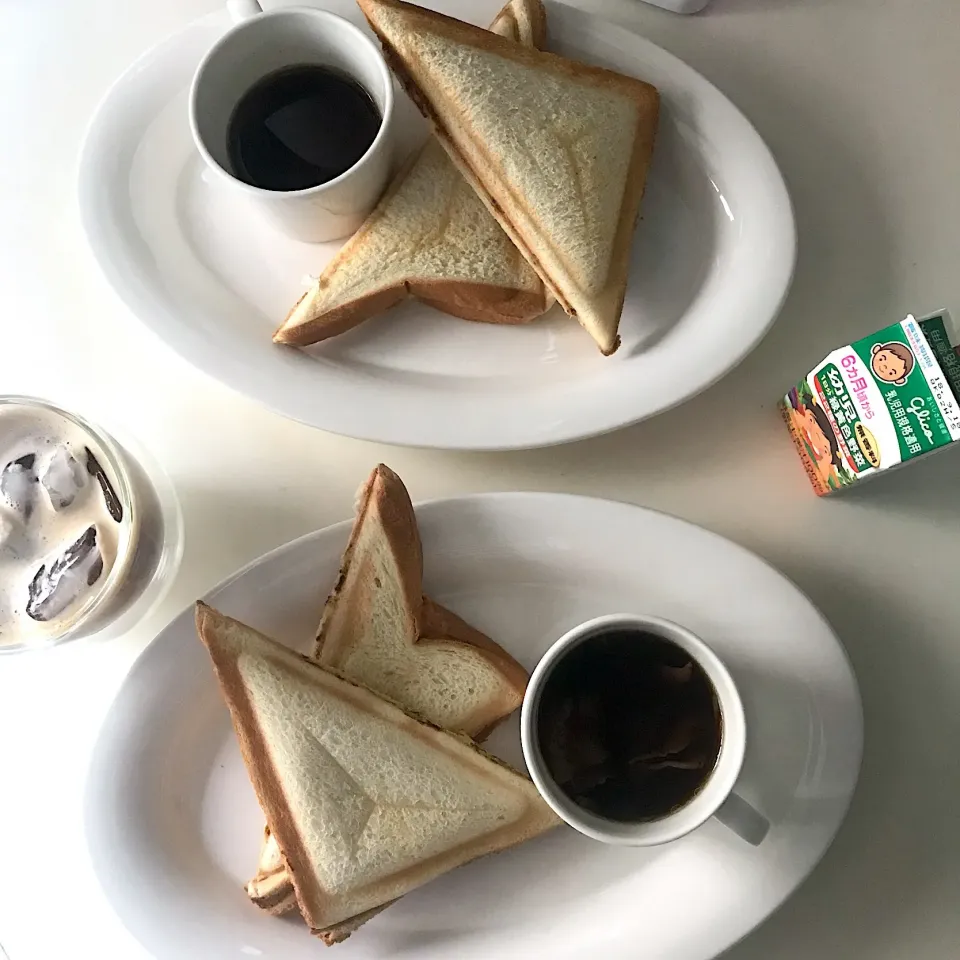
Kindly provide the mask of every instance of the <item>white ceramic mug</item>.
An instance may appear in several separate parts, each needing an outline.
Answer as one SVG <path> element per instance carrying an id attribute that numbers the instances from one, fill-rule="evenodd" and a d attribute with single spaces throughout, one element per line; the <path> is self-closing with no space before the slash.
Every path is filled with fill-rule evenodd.
<path id="1" fill-rule="evenodd" d="M 227 7 L 237 24 L 210 49 L 196 70 L 189 98 L 189 123 L 198 151 L 214 173 L 255 203 L 280 230 L 297 239 L 318 242 L 347 236 L 358 228 L 381 195 L 389 178 L 391 161 L 391 128 L 394 100 L 392 77 L 375 42 L 357 27 L 334 14 L 311 8 L 286 8 L 264 13 L 254 0 L 231 0 Z M 318 64 L 334 68 L 357 80 L 376 102 L 382 121 L 376 137 L 361 159 L 337 178 L 310 188 L 293 191 L 271 191 L 247 184 L 233 175 L 227 153 L 227 126 L 238 101 L 258 80 L 282 68 L 302 64 Z"/>
<path id="2" fill-rule="evenodd" d="M 583 834 L 602 842 L 641 846 L 661 844 L 688 834 L 714 815 L 748 842 L 759 845 L 769 828 L 769 821 L 733 791 L 739 775 L 746 748 L 746 723 L 741 699 L 731 675 L 722 662 L 704 642 L 683 627 L 660 618 L 625 614 L 615 614 L 596 618 L 574 628 L 554 643 L 537 665 L 529 681 L 521 711 L 521 738 L 524 757 L 531 777 L 544 799 L 563 820 Z M 687 803 L 663 817 L 641 822 L 614 821 L 594 814 L 581 807 L 557 785 L 546 766 L 540 747 L 537 726 L 541 695 L 557 664 L 575 647 L 615 630 L 640 631 L 660 636 L 680 647 L 699 665 L 716 692 L 723 723 L 720 749 L 714 768 L 703 786 Z"/>

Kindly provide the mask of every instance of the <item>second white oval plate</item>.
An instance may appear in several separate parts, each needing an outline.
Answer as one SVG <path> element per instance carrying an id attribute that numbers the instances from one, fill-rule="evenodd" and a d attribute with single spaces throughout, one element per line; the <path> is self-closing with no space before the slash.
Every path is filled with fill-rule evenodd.
<path id="1" fill-rule="evenodd" d="M 93 121 L 82 155 L 79 186 L 81 216 L 91 247 L 108 279 L 133 312 L 170 346 L 202 370 L 290 417 L 339 434 L 392 443 L 457 449 L 506 449 L 542 446 L 602 433 L 651 416 L 700 392 L 733 368 L 759 341 L 775 317 L 790 285 L 795 257 L 795 227 L 788 194 L 772 156 L 750 123 L 718 90 L 681 61 L 628 30 L 552 1 L 547 6 L 551 50 L 642 78 L 662 91 L 662 118 L 640 222 L 621 327 L 623 344 L 615 356 L 604 359 L 580 326 L 556 307 L 548 316 L 526 327 L 500 327 L 457 320 L 411 302 L 306 352 L 274 346 L 270 335 L 305 288 L 305 277 L 319 273 L 339 244 L 310 245 L 287 239 L 260 221 L 258 214 L 206 170 L 191 141 L 187 120 L 187 87 L 202 55 L 230 24 L 225 11 L 203 18 L 146 54 L 110 90 Z M 398 127 L 414 138 L 423 125 L 404 95 Z M 363 19 L 352 0 L 325 0 L 322 6 L 361 24 Z M 501 0 L 471 4 L 470 17 L 481 23 L 491 19 Z"/>
<path id="2" fill-rule="evenodd" d="M 659 615 L 686 625 L 711 645 L 727 663 L 742 693 L 748 724 L 747 754 L 737 790 L 772 822 L 761 846 L 751 847 L 714 820 L 675 843 L 637 850 L 598 844 L 565 827 L 504 853 L 472 863 L 406 896 L 335 949 L 342 960 L 402 957 L 417 960 L 527 960 L 531 958 L 629 960 L 708 960 L 748 933 L 788 897 L 826 851 L 845 813 L 857 779 L 863 739 L 858 689 L 843 649 L 822 617 L 792 584 L 756 556 L 707 531 L 646 509 L 598 500 L 547 494 L 494 494 L 427 503 L 417 508 L 425 559 L 425 590 L 490 635 L 531 669 L 554 640 L 578 622 L 612 611 Z M 256 861 L 263 823 L 211 667 L 187 609 L 163 631 L 136 662 L 109 713 L 93 754 L 85 798 L 86 835 L 95 871 L 119 919 L 156 960 L 263 958 L 267 960 L 314 960 L 323 949 L 298 919 L 271 918 L 249 903 L 242 888 Z M 210 594 L 209 602 L 286 643 L 308 649 L 347 538 L 350 524 L 341 524 L 295 541 L 265 556 Z M 516 714 L 485 745 L 507 761 L 522 767 Z"/>

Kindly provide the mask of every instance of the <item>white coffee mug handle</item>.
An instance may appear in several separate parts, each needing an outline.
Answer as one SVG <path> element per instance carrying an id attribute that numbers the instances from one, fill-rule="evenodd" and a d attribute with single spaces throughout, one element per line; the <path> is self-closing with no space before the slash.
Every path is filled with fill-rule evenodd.
<path id="1" fill-rule="evenodd" d="M 234 23 L 239 23 L 263 12 L 261 5 L 257 0 L 227 0 L 226 5 L 229 14 Z"/>
<path id="2" fill-rule="evenodd" d="M 717 819 L 741 838 L 752 845 L 757 846 L 762 842 L 769 830 L 770 822 L 750 804 L 735 793 L 731 793 L 715 813 Z"/>

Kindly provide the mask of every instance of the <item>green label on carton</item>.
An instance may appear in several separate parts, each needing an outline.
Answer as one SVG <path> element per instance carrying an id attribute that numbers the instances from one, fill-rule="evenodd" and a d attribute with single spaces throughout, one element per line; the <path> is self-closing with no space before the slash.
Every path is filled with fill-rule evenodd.
<path id="1" fill-rule="evenodd" d="M 783 399 L 783 412 L 817 493 L 826 493 L 960 439 L 960 361 L 951 343 L 949 314 L 941 313 L 916 321 L 912 316 L 832 353 Z"/>

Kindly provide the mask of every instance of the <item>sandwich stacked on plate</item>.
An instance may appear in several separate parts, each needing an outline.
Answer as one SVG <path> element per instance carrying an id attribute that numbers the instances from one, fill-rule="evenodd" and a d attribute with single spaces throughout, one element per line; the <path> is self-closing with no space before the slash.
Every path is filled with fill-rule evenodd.
<path id="1" fill-rule="evenodd" d="M 422 594 L 422 553 L 413 507 L 400 478 L 381 464 L 364 485 L 339 577 L 324 609 L 312 658 L 304 657 L 204 604 L 197 604 L 197 631 L 210 653 L 252 783 L 268 820 L 258 868 L 246 891 L 252 902 L 274 914 L 298 908 L 313 932 L 329 944 L 339 942 L 403 894 L 454 867 L 538 835 L 559 823 L 528 779 L 480 750 L 469 737 L 481 738 L 520 704 L 528 675 L 500 646 Z"/>
<path id="2" fill-rule="evenodd" d="M 280 343 L 307 345 L 340 333 L 411 295 L 460 318 L 503 323 L 523 323 L 543 314 L 554 299 L 587 330 L 605 355 L 616 351 L 633 237 L 657 127 L 659 99 L 656 89 L 639 80 L 542 51 L 545 17 L 539 0 L 512 0 L 487 31 L 398 0 L 357 0 L 382 43 L 386 59 L 411 98 L 434 127 L 435 136 L 403 170 L 368 219 L 291 312 L 273 338 Z"/>

